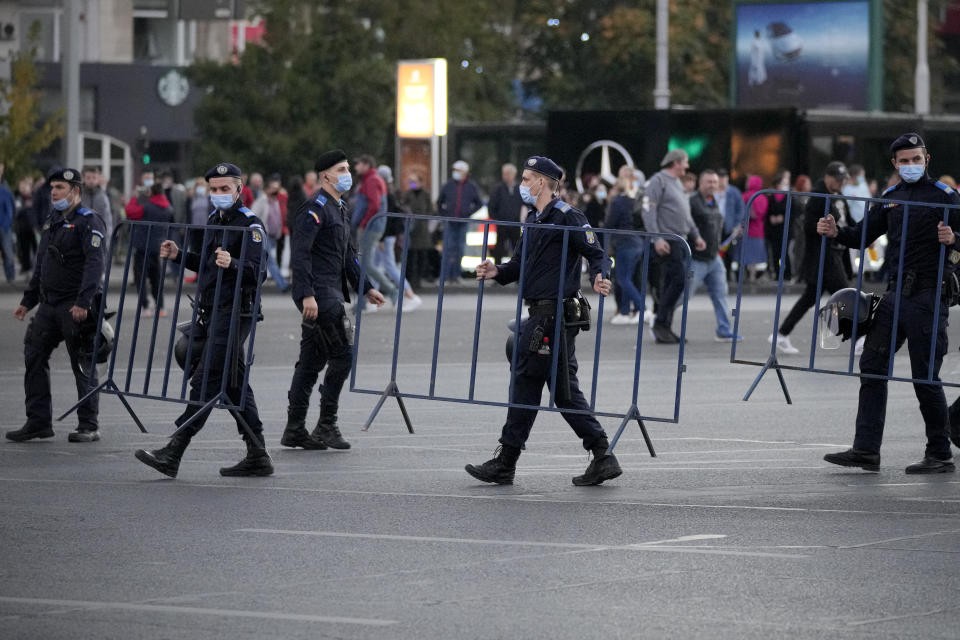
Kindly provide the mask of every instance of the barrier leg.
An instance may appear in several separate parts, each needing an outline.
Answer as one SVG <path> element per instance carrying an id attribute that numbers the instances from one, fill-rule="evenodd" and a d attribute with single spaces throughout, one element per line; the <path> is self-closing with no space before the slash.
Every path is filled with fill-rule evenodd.
<path id="1" fill-rule="evenodd" d="M 230 413 L 254 443 L 259 443 L 264 450 L 266 448 L 265 438 L 256 436 L 246 421 L 237 410 L 229 410 Z"/>
<path id="2" fill-rule="evenodd" d="M 80 405 L 90 397 L 104 389 L 108 389 L 117 396 L 132 418 L 139 429 L 143 434 L 148 432 L 120 390 L 114 382 L 112 378 L 100 383 L 100 384 L 85 395 L 80 399 L 57 419 L 58 422 L 62 421 L 69 415 L 78 409 Z"/>
<path id="3" fill-rule="evenodd" d="M 387 397 L 396 397 L 405 423 L 409 433 L 413 434 L 414 430 L 402 398 L 399 392 L 398 386 L 394 380 L 391 380 L 383 392 L 365 424 L 361 430 L 368 431 L 372 423 L 382 407 Z"/>
<path id="4" fill-rule="evenodd" d="M 787 404 L 792 404 L 792 400 L 788 391 L 782 371 L 775 355 L 771 355 L 763 366 L 760 372 L 751 385 L 744 397 L 742 401 L 748 401 L 753 392 L 766 372 L 772 368 L 776 371 Z"/>
<path id="5" fill-rule="evenodd" d="M 171 437 L 178 435 L 188 426 L 194 422 L 197 418 L 207 410 L 212 408 L 218 401 L 222 399 L 222 395 L 218 394 L 201 407 L 198 411 L 175 430 Z"/>
<path id="6" fill-rule="evenodd" d="M 623 431 L 631 420 L 636 420 L 641 432 L 651 457 L 657 457 L 652 443 L 643 421 L 640 417 L 639 409 L 636 405 L 632 405 L 623 419 L 616 433 L 610 443 L 607 452 L 612 453 Z"/>

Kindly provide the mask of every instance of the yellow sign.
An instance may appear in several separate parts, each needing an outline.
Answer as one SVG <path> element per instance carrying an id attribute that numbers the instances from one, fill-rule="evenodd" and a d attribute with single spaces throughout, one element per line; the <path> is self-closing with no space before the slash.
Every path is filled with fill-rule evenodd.
<path id="1" fill-rule="evenodd" d="M 417 61 L 398 61 L 397 120 L 397 135 L 402 138 L 424 138 L 447 135 L 447 71 L 445 59 L 430 59 Z"/>

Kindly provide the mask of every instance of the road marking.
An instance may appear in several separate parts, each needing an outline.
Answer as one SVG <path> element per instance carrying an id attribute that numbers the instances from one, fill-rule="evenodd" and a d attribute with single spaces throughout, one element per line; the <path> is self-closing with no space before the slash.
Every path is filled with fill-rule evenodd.
<path id="1" fill-rule="evenodd" d="M 0 596 L 0 602 L 7 603 L 45 605 L 86 609 L 108 609 L 152 613 L 188 614 L 289 621 L 335 623 L 374 626 L 388 626 L 398 623 L 394 620 L 387 620 L 287 613 L 192 607 L 168 605 L 89 601 L 58 599 L 7 597 Z"/>
<path id="2" fill-rule="evenodd" d="M 655 545 L 669 543 L 695 541 L 703 540 L 722 539 L 727 537 L 726 535 L 718 534 L 698 534 L 694 535 L 682 536 L 678 538 L 638 543 L 640 545 Z"/>
<path id="3" fill-rule="evenodd" d="M 553 504 L 576 504 L 686 509 L 708 509 L 809 513 L 833 513 L 853 515 L 899 515 L 915 517 L 950 518 L 960 518 L 960 513 L 952 513 L 913 511 L 872 511 L 866 510 L 714 504 L 646 502 L 630 500 L 575 500 L 548 498 L 544 499 L 530 499 L 529 494 L 515 493 L 493 493 L 498 487 L 477 487 L 478 494 L 450 494 L 434 493 L 333 489 L 241 484 L 217 484 L 168 480 L 155 476 L 138 481 L 117 481 L 35 478 L 16 478 L 0 477 L 0 482 L 16 482 L 46 484 L 119 486 L 139 487 L 154 491 L 162 487 L 188 487 L 238 491 L 272 491 L 330 495 L 398 497 L 479 500 L 499 500 L 521 502 L 541 502 Z M 594 488 L 586 488 L 582 495 L 595 495 Z M 795 467 L 817 469 L 822 467 Z M 485 495 L 480 492 L 492 492 Z"/>
<path id="4" fill-rule="evenodd" d="M 850 621 L 845 623 L 849 626 L 859 626 L 877 623 L 901 620 L 910 618 L 919 617 L 944 613 L 948 611 L 953 611 L 953 609 L 942 608 L 933 610 L 886 617 L 866 620 Z"/>
<path id="5" fill-rule="evenodd" d="M 505 546 L 524 546 L 602 551 L 602 550 L 643 551 L 760 557 L 787 558 L 802 558 L 808 556 L 793 554 L 740 551 L 699 547 L 665 546 L 648 546 L 668 542 L 675 542 L 679 540 L 621 545 L 509 540 L 419 536 L 407 536 L 391 534 L 375 534 L 329 531 L 314 531 L 244 528 L 235 530 L 239 533 L 256 533 L 282 535 L 398 541 L 403 542 L 445 543 L 479 545 Z M 706 539 L 693 536 L 691 539 Z"/>
<path id="6" fill-rule="evenodd" d="M 837 549 L 854 549 L 894 542 L 909 540 L 913 540 L 960 533 L 960 529 L 953 529 L 955 530 L 942 531 L 885 539 L 853 545 L 838 546 Z"/>

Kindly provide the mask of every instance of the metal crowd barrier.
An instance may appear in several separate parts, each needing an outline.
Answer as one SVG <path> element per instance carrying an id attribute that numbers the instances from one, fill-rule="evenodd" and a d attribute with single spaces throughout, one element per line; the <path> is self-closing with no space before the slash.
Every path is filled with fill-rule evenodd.
<path id="1" fill-rule="evenodd" d="M 806 366 L 784 364 L 777 359 L 777 339 L 772 339 L 769 357 L 763 362 L 737 358 L 737 341 L 732 344 L 730 363 L 763 367 L 744 396 L 744 401 L 748 400 L 767 371 L 771 369 L 776 371 L 786 402 L 793 404 L 781 370 L 790 370 L 949 387 L 960 387 L 960 382 L 946 382 L 934 379 L 934 359 L 937 341 L 946 250 L 946 245 L 940 244 L 939 249 L 935 305 L 933 313 L 929 366 L 926 378 L 912 378 L 893 375 L 899 326 L 900 305 L 903 289 L 903 269 L 898 269 L 893 290 L 894 299 L 893 324 L 886 375 L 854 372 L 856 342 L 859 337 L 857 323 L 853 326 L 846 369 L 842 370 L 825 368 L 816 364 L 819 323 L 820 301 L 823 291 L 823 275 L 828 238 L 821 235 L 810 353 Z M 768 190 L 760 190 L 747 201 L 747 213 L 759 195 L 785 195 L 786 207 L 772 331 L 775 338 L 779 328 L 793 199 L 799 197 L 824 198 L 823 217 L 828 216 L 833 200 L 865 202 L 859 246 L 859 262 L 854 287 L 858 293 L 862 291 L 867 240 L 867 222 L 871 214 L 871 204 L 879 203 L 903 207 L 902 229 L 907 230 L 911 206 L 931 207 L 930 203 L 884 198 L 871 198 L 829 194 Z M 741 242 L 741 246 L 734 333 L 738 333 L 744 278 L 743 257 L 746 243 Z M 908 239 L 905 230 L 900 239 L 898 250 L 898 264 L 902 265 Z M 942 222 L 948 226 L 950 210 L 960 209 L 959 205 L 935 205 L 943 211 Z M 852 317 L 859 318 L 861 299 L 857 295 Z M 887 245 L 887 252 L 894 247 Z M 746 219 L 742 226 L 746 230 Z"/>
<path id="2" fill-rule="evenodd" d="M 114 324 L 114 338 L 109 355 L 106 378 L 59 418 L 63 420 L 94 393 L 115 394 L 143 433 L 148 432 L 127 399 L 134 398 L 201 406 L 201 410 L 178 428 L 183 429 L 207 408 L 222 408 L 237 417 L 245 405 L 257 325 L 256 315 L 259 308 L 266 263 L 265 257 L 261 259 L 254 300 L 252 324 L 245 353 L 238 341 L 242 274 L 238 275 L 229 309 L 213 305 L 208 323 L 207 335 L 197 368 L 202 371 L 201 399 L 207 396 L 215 340 L 212 332 L 221 314 L 229 312 L 230 320 L 227 338 L 228 356 L 222 365 L 220 386 L 210 400 L 189 399 L 188 385 L 191 377 L 173 361 L 179 320 L 189 314 L 190 326 L 187 336 L 186 368 L 190 369 L 197 337 L 199 309 L 193 302 L 206 272 L 211 268 L 217 269 L 214 300 L 220 301 L 224 270 L 206 265 L 208 240 L 215 236 L 220 238 L 220 246 L 225 246 L 229 234 L 241 233 L 242 241 L 239 262 L 244 263 L 249 251 L 264 251 L 264 242 L 253 242 L 250 227 L 226 227 L 127 220 L 116 225 L 111 237 L 104 279 L 105 285 L 98 312 L 97 328 L 90 365 L 92 372 L 96 367 L 103 323 L 108 317 L 110 278 L 114 255 L 121 249 L 126 251 Z M 185 282 L 186 260 L 181 260 L 179 265 L 145 252 L 136 297 L 136 310 L 125 309 L 135 252 L 130 244 L 138 228 L 144 229 L 147 247 L 157 235 L 176 241 L 182 255 L 195 248 L 196 241 L 202 237 L 200 249 L 200 270 L 192 287 Z M 176 284 L 173 304 L 169 306 L 169 329 L 161 327 L 159 309 L 150 320 L 143 315 L 145 297 L 150 293 L 147 286 L 147 261 L 151 259 L 158 260 L 160 286 L 156 294 L 165 289 L 168 263 L 176 267 Z M 227 386 L 236 359 L 244 356 L 245 368 L 239 401 L 235 403 L 228 397 Z M 133 313 L 129 344 L 124 343 L 125 320 Z M 142 340 L 147 343 L 145 359 L 136 360 Z M 144 367 L 142 383 L 133 382 L 134 371 Z M 193 310 L 181 314 L 185 296 Z M 121 348 L 125 348 L 126 369 L 122 368 Z M 165 342 L 166 351 L 158 356 L 157 351 Z M 229 353 L 235 343 L 238 353 Z M 123 233 L 125 247 L 118 241 Z M 186 292 L 193 288 L 193 298 Z M 252 436 L 248 426 L 241 422 Z"/>
<path id="3" fill-rule="evenodd" d="M 592 229 L 598 237 L 617 235 L 641 237 L 648 243 L 660 238 L 679 242 L 684 251 L 684 287 L 682 301 L 680 340 L 677 361 L 673 413 L 668 416 L 645 415 L 638 408 L 645 323 L 640 322 L 637 328 L 632 384 L 631 405 L 624 411 L 598 409 L 596 405 L 600 363 L 600 349 L 604 326 L 603 317 L 604 297 L 600 296 L 596 311 L 594 357 L 588 410 L 563 409 L 556 405 L 556 390 L 559 350 L 553 348 L 548 401 L 546 407 L 514 403 L 512 397 L 506 402 L 478 399 L 475 394 L 479 337 L 486 281 L 478 281 L 468 393 L 465 397 L 439 395 L 436 391 L 439 345 L 445 290 L 443 265 L 439 277 L 428 393 L 409 393 L 400 391 L 397 380 L 403 301 L 402 289 L 406 276 L 411 227 L 417 220 L 464 223 L 463 219 L 416 214 L 388 213 L 377 215 L 404 219 L 403 241 L 400 262 L 400 289 L 394 326 L 390 378 L 385 389 L 361 388 L 356 381 L 362 331 L 362 297 L 355 310 L 354 359 L 350 381 L 350 391 L 381 396 L 362 429 L 368 430 L 388 397 L 396 397 L 408 431 L 415 433 L 403 398 L 592 415 L 620 419 L 621 423 L 609 446 L 612 451 L 625 428 L 632 420 L 637 422 L 651 456 L 656 455 L 644 421 L 678 423 L 684 362 L 685 342 L 690 276 L 692 268 L 690 249 L 685 240 L 677 235 L 606 229 Z M 561 263 L 566 263 L 570 232 L 583 232 L 581 227 L 485 220 L 472 220 L 467 222 L 482 225 L 481 261 L 486 260 L 490 226 L 536 227 L 540 231 L 563 234 Z M 512 389 L 517 362 L 519 332 L 525 284 L 521 275 L 517 288 L 517 300 L 514 316 L 514 338 L 509 389 Z M 562 272 L 557 288 L 558 302 L 555 317 L 554 336 L 560 335 L 562 293 L 566 287 Z M 641 295 L 645 298 L 652 245 L 643 253 Z M 526 249 L 529 234 L 522 233 L 520 241 L 523 247 L 520 270 L 522 275 L 529 253 Z M 361 283 L 366 274 L 365 269 L 361 269 Z"/>

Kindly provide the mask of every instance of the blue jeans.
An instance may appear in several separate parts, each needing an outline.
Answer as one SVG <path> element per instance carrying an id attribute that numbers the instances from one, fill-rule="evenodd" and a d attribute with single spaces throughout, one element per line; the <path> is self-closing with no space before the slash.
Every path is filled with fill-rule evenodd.
<path id="1" fill-rule="evenodd" d="M 0 229 L 0 250 L 2 253 L 4 273 L 7 281 L 12 282 L 15 278 L 15 267 L 13 251 L 13 233 L 12 229 Z"/>
<path id="2" fill-rule="evenodd" d="M 725 335 L 731 333 L 730 312 L 726 297 L 728 292 L 725 266 L 721 258 L 717 256 L 710 262 L 701 261 L 696 259 L 692 260 L 693 270 L 693 280 L 690 287 L 691 294 L 696 292 L 701 284 L 706 284 L 708 292 L 712 302 L 717 321 L 717 333 Z"/>
<path id="3" fill-rule="evenodd" d="M 399 289 L 400 285 L 400 269 L 396 261 L 395 254 L 396 236 L 384 237 L 377 249 L 375 259 L 375 263 L 393 282 Z M 409 283 L 405 279 L 403 289 L 406 290 L 410 289 Z"/>
<path id="4" fill-rule="evenodd" d="M 376 264 L 375 257 L 377 247 L 386 225 L 387 217 L 380 217 L 371 220 L 364 229 L 361 229 L 360 250 L 361 269 L 371 281 L 376 284 L 381 293 L 394 299 L 396 294 L 396 287 L 393 283 Z"/>
<path id="5" fill-rule="evenodd" d="M 636 309 L 641 312 L 645 311 L 645 298 L 634 283 L 634 276 L 637 266 L 643 258 L 644 250 L 643 246 L 636 243 L 625 242 L 616 247 L 616 255 L 615 276 L 617 284 L 621 287 L 623 294 L 622 298 L 618 303 L 620 315 L 630 315 L 630 302 L 632 301 Z"/>
<path id="6" fill-rule="evenodd" d="M 445 221 L 443 231 L 443 259 L 444 277 L 446 281 L 456 280 L 461 277 L 461 262 L 466 246 L 467 221 L 457 222 Z"/>
<path id="7" fill-rule="evenodd" d="M 283 276 L 278 265 L 275 254 L 276 240 L 265 234 L 263 234 L 266 252 L 267 266 L 267 270 L 270 275 L 279 289 L 283 290 L 287 288 L 288 284 L 286 280 Z"/>

